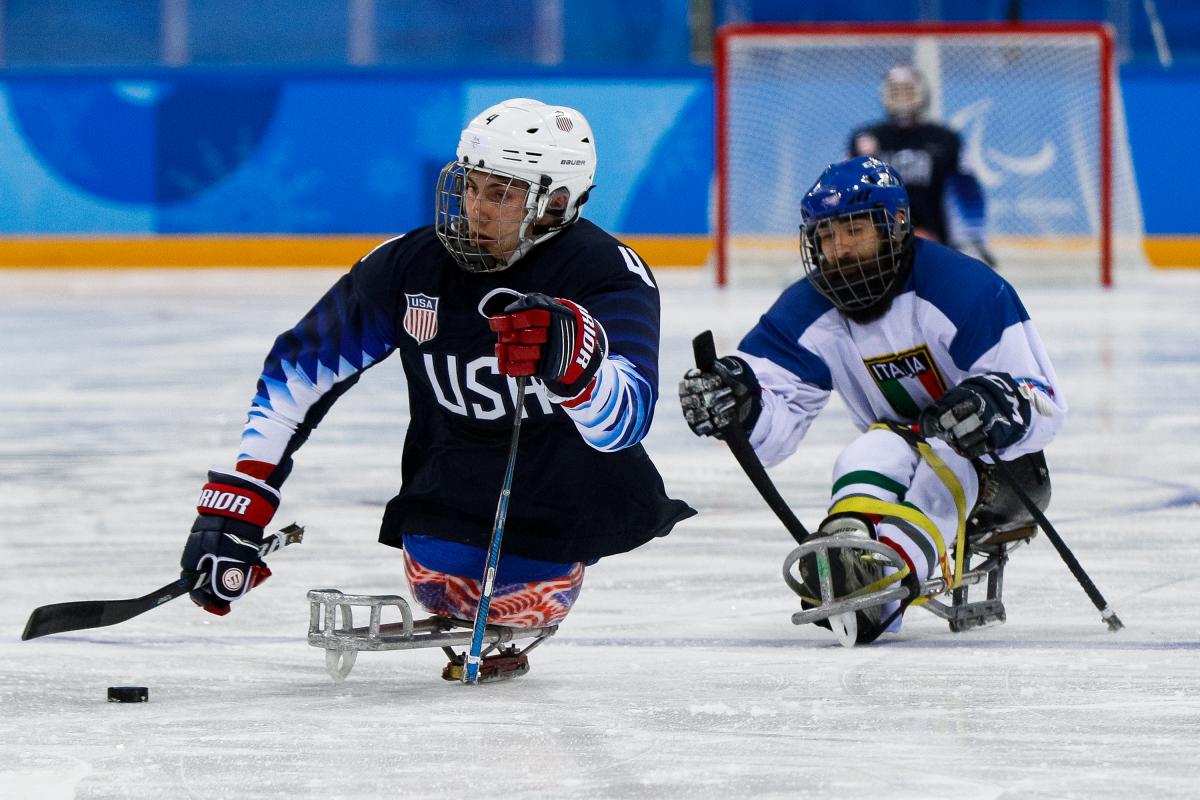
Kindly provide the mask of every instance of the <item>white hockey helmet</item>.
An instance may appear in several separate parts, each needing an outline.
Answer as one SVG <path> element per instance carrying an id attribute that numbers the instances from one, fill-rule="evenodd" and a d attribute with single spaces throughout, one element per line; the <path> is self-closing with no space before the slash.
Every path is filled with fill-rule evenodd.
<path id="1" fill-rule="evenodd" d="M 436 227 L 439 238 L 463 269 L 480 272 L 499 270 L 511 265 L 534 245 L 576 221 L 593 185 L 596 165 L 596 153 L 591 126 L 578 110 L 517 97 L 492 106 L 473 118 L 462 132 L 456 153 L 458 159 L 443 168 L 438 184 Z M 480 245 L 477 236 L 471 232 L 471 222 L 464 199 L 469 175 L 483 172 L 508 181 L 508 185 L 525 189 L 524 208 L 514 246 L 509 252 L 496 252 Z"/>
<path id="2" fill-rule="evenodd" d="M 881 89 L 881 97 L 883 105 L 890 116 L 903 120 L 914 121 L 924 115 L 929 103 L 929 91 L 924 76 L 916 67 L 906 64 L 894 65 L 886 74 Z"/>

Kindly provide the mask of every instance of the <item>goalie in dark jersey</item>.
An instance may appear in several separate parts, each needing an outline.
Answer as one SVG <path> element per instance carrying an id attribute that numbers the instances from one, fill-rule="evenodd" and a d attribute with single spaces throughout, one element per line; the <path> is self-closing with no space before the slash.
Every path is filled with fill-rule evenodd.
<path id="1" fill-rule="evenodd" d="M 922 72 L 910 65 L 896 65 L 887 72 L 881 88 L 882 101 L 889 118 L 856 129 L 850 134 L 849 156 L 872 156 L 892 166 L 900 175 L 908 191 L 915 234 L 949 245 L 978 258 L 994 268 L 996 263 L 986 244 L 985 199 L 977 179 L 961 163 L 961 136 L 952 129 L 927 119 L 930 98 L 928 86 Z"/>
<path id="2" fill-rule="evenodd" d="M 503 547 L 488 623 L 525 627 L 557 624 L 579 594 L 585 567 L 606 556 L 628 551 L 666 533 L 695 511 L 665 494 L 662 479 L 640 443 L 650 426 L 658 393 L 659 296 L 652 272 L 636 252 L 580 216 L 595 175 L 596 157 L 591 126 L 578 110 L 515 98 L 486 109 L 462 131 L 456 158 L 439 175 L 435 223 L 380 244 L 339 280 L 293 328 L 279 336 L 265 362 L 232 471 L 211 471 L 180 563 L 185 571 L 207 572 L 208 580 L 190 593 L 194 601 L 216 615 L 271 573 L 256 552 L 298 450 L 335 401 L 370 368 L 397 351 L 406 375 L 410 405 L 399 492 L 386 506 L 379 541 L 404 550 L 404 569 L 415 599 L 434 615 L 473 619 L 512 429 L 516 376 L 531 376 Z"/>

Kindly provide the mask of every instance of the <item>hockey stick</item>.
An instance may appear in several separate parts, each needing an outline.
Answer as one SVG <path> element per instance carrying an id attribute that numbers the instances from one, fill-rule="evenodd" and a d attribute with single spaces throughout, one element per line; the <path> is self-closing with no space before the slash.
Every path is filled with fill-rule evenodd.
<path id="1" fill-rule="evenodd" d="M 500 494 L 483 577 L 480 598 L 474 623 L 470 645 L 461 679 L 464 684 L 476 684 L 478 680 L 484 634 L 494 586 L 514 472 L 527 380 L 525 376 L 517 377 L 517 388 L 511 438 L 508 453 L 506 470 Z"/>
<path id="2" fill-rule="evenodd" d="M 1100 592 L 1066 544 L 1046 517 L 1021 486 L 1006 464 L 997 457 L 993 457 L 995 470 L 1009 487 L 1014 491 L 1045 533 L 1060 556 L 1102 616 L 1110 631 L 1117 631 L 1124 627 L 1116 613 L 1107 603 Z"/>
<path id="3" fill-rule="evenodd" d="M 138 598 L 122 600 L 103 600 L 68 602 L 37 607 L 31 614 L 20 639 L 27 640 L 51 634 L 109 626 L 123 622 L 187 593 L 205 577 L 205 572 L 186 572 L 177 580 Z M 302 541 L 304 528 L 294 523 L 265 538 L 259 549 L 260 557 L 264 557 L 285 546 Z"/>
<path id="4" fill-rule="evenodd" d="M 803 544 L 810 535 L 779 493 L 750 444 L 746 433 L 736 420 L 720 429 L 723 438 L 747 476 L 771 509 L 798 544 Z M 712 372 L 716 356 L 715 343 L 711 330 L 707 330 L 693 338 L 693 351 L 697 367 L 703 372 Z"/>

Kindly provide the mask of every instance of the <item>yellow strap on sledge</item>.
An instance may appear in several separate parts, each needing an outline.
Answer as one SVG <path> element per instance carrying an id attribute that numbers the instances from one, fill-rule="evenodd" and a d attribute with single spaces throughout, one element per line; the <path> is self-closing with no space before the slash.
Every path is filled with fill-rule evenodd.
<path id="1" fill-rule="evenodd" d="M 927 515 L 913 507 L 885 501 L 867 496 L 851 496 L 835 503 L 828 513 L 851 512 L 897 517 L 914 524 L 930 535 L 937 550 L 939 567 L 948 588 L 957 588 L 960 584 L 965 555 L 965 531 L 967 510 L 964 490 L 958 478 L 926 441 L 909 439 L 921 457 L 932 469 L 949 491 L 955 504 L 957 521 L 955 536 L 955 561 L 953 573 L 950 569 L 945 543 L 936 525 Z M 877 423 L 869 429 L 883 429 L 895 431 L 895 424 Z M 924 599 L 919 599 L 913 604 L 920 604 Z"/>
<path id="2" fill-rule="evenodd" d="M 847 512 L 900 518 L 915 525 L 928 534 L 934 542 L 938 556 L 938 564 L 948 585 L 953 580 L 947 559 L 945 543 L 935 523 L 926 515 L 915 508 L 874 498 L 869 496 L 857 495 L 843 498 L 834 504 L 829 510 L 830 515 Z"/>
<path id="3" fill-rule="evenodd" d="M 919 453 L 942 481 L 951 495 L 955 504 L 957 521 L 954 578 L 953 583 L 949 584 L 950 588 L 957 588 L 964 570 L 965 546 L 965 531 L 967 511 L 964 491 L 960 481 L 954 473 L 934 451 L 928 443 L 920 440 L 916 445 Z"/>

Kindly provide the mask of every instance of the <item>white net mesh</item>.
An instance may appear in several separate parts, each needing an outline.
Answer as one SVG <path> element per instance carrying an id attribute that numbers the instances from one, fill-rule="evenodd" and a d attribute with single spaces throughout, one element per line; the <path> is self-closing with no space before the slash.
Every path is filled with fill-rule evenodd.
<path id="1" fill-rule="evenodd" d="M 1053 280 L 1100 281 L 1102 229 L 1111 224 L 1114 271 L 1144 268 L 1142 222 L 1119 91 L 1112 86 L 1112 220 L 1106 222 L 1101 215 L 1101 38 L 1098 34 L 1028 32 L 886 34 L 730 33 L 725 35 L 724 84 L 725 200 L 727 212 L 722 244 L 730 283 L 782 283 L 799 275 L 797 233 L 800 199 L 826 165 L 846 157 L 851 130 L 884 117 L 879 91 L 883 75 L 897 62 L 918 65 L 930 83 L 930 117 L 960 131 L 964 162 L 980 181 L 986 198 L 988 243 L 1003 272 Z"/>

